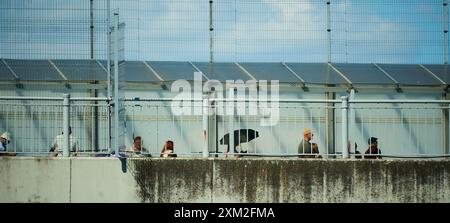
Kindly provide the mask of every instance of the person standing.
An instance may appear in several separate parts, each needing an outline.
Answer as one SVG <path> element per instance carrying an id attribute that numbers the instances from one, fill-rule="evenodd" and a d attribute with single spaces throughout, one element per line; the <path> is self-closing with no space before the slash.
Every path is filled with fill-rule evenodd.
<path id="1" fill-rule="evenodd" d="M 6 151 L 7 144 L 11 143 L 10 142 L 10 137 L 8 133 L 9 132 L 4 132 L 0 137 L 0 152 L 6 152 L 7 150 Z"/>
<path id="2" fill-rule="evenodd" d="M 311 141 L 313 138 L 314 134 L 313 134 L 311 129 L 307 128 L 305 128 L 303 132 L 303 138 L 300 143 L 298 147 L 298 150 L 299 158 L 314 158 L 317 156 L 313 155 L 305 155 L 308 154 L 312 154 L 316 152 L 312 150 L 312 146 Z M 318 154 L 318 146 L 315 150 L 316 150 Z"/>

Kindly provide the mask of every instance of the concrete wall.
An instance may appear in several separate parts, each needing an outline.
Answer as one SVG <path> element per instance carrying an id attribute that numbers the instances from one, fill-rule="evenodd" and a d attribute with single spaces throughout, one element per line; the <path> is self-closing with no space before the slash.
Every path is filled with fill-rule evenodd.
<path id="1" fill-rule="evenodd" d="M 20 157 L 0 157 L 0 202 L 138 202 L 136 186 L 133 177 L 129 174 L 122 172 L 122 165 L 120 159 L 110 158 L 42 158 Z"/>
<path id="2" fill-rule="evenodd" d="M 349 160 L 317 160 L 244 158 L 236 160 L 214 159 L 126 159 L 122 160 L 111 158 L 34 158 L 0 157 L 0 202 L 450 202 L 450 161 L 403 161 L 393 160 L 389 161 Z"/>

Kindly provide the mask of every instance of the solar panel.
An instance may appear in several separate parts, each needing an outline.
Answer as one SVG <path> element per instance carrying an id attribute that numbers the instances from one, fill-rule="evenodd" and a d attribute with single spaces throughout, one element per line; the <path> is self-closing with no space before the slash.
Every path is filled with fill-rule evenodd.
<path id="1" fill-rule="evenodd" d="M 354 84 L 395 84 L 395 82 L 389 78 L 373 64 L 348 64 L 343 63 L 339 64 L 333 64 L 333 66 L 341 72 Z"/>
<path id="2" fill-rule="evenodd" d="M 243 72 L 240 68 L 233 63 L 212 63 L 212 64 L 205 62 L 197 62 L 193 64 L 204 73 L 209 79 L 220 80 L 218 81 L 235 80 L 241 80 L 245 81 L 251 79 L 248 75 Z"/>
<path id="3" fill-rule="evenodd" d="M 160 81 L 143 62 L 139 61 L 126 61 L 123 65 L 119 65 L 119 69 L 123 69 L 124 79 L 125 81 L 134 82 L 156 82 Z"/>
<path id="4" fill-rule="evenodd" d="M 103 80 L 107 80 L 107 71 L 102 68 L 95 60 L 51 60 L 69 80 L 74 81 L 82 81 Z"/>
<path id="5" fill-rule="evenodd" d="M 305 80 L 306 83 L 321 84 L 343 84 L 347 83 L 340 75 L 325 63 L 287 63 L 288 66 L 298 75 Z"/>
<path id="6" fill-rule="evenodd" d="M 241 67 L 242 66 L 258 80 L 279 80 L 279 82 L 291 83 L 294 82 L 300 82 L 300 79 L 299 79 L 292 74 L 285 66 L 280 63 L 240 63 Z"/>
<path id="7" fill-rule="evenodd" d="M 439 85 L 443 84 L 436 79 L 429 74 L 422 68 L 418 65 L 392 64 L 379 64 L 379 66 L 392 76 L 396 80 L 401 84 L 406 85 Z"/>
<path id="8" fill-rule="evenodd" d="M 423 65 L 442 80 L 448 84 L 450 84 L 450 70 L 449 72 L 450 67 L 448 65 L 445 64 L 441 65 Z"/>
<path id="9" fill-rule="evenodd" d="M 174 62 L 154 61 L 152 62 L 147 62 L 161 77 L 163 80 L 168 81 L 173 81 L 182 79 L 185 80 L 194 80 L 194 72 L 197 72 L 196 71 L 192 65 L 188 62 Z"/>
<path id="10" fill-rule="evenodd" d="M 4 61 L 6 61 L 11 68 L 16 74 L 20 80 L 43 81 L 59 81 L 63 79 L 57 72 L 53 66 L 46 60 L 14 60 L 8 59 Z"/>
<path id="11" fill-rule="evenodd" d="M 4 81 L 8 81 L 13 80 L 15 79 L 13 75 L 8 69 L 5 64 L 1 61 L 0 62 L 0 80 Z"/>

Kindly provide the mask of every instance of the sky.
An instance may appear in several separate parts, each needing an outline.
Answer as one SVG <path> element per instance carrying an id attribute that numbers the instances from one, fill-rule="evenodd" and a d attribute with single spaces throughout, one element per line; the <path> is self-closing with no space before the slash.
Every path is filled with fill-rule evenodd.
<path id="1" fill-rule="evenodd" d="M 211 36 L 214 61 L 239 62 L 326 62 L 330 59 L 337 63 L 444 63 L 444 28 L 449 23 L 448 16 L 444 21 L 442 0 L 331 0 L 330 13 L 331 45 L 328 39 L 328 12 L 326 0 L 215 0 L 213 4 L 213 32 L 209 32 L 209 0 L 111 0 L 111 9 L 120 8 L 120 21 L 125 23 L 125 59 L 130 60 L 186 61 L 210 61 Z M 35 59 L 89 59 L 89 1 L 83 0 L 1 0 L 0 5 L 0 58 Z M 97 59 L 106 58 L 106 0 L 95 0 L 94 5 L 94 54 Z"/>

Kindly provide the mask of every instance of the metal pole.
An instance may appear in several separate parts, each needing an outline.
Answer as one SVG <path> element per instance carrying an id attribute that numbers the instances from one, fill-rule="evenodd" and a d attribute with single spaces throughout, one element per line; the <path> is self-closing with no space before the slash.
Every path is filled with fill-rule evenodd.
<path id="1" fill-rule="evenodd" d="M 93 105 L 91 111 L 91 123 L 89 124 L 90 128 L 90 134 L 91 132 L 89 139 L 91 142 L 92 151 L 93 151 L 97 152 L 98 150 L 98 116 L 98 110 L 97 101 L 93 101 L 92 103 Z M 94 0 L 90 0 L 90 59 L 93 60 L 94 58 Z M 98 95 L 97 88 L 96 90 L 95 88 L 90 90 L 90 96 L 93 97 L 97 97 Z M 92 72 L 93 72 L 90 68 L 89 70 L 89 76 L 93 76 Z M 98 80 L 94 80 L 91 84 L 98 84 Z"/>
<path id="2" fill-rule="evenodd" d="M 328 52 L 328 63 L 331 63 L 331 45 L 332 47 L 331 40 L 331 10 L 330 3 L 331 5 L 331 0 L 330 0 L 326 2 L 327 6 L 327 34 Z"/>
<path id="3" fill-rule="evenodd" d="M 450 108 L 448 104 L 443 104 L 442 115 L 443 113 L 443 154 L 448 155 L 449 153 L 449 143 L 450 145 L 449 136 L 450 127 L 449 122 L 449 110 Z M 443 95 L 443 99 L 446 100 L 450 98 L 450 94 L 448 93 L 444 93 Z"/>
<path id="4" fill-rule="evenodd" d="M 448 64 L 449 51 L 449 19 L 448 21 L 449 17 L 448 0 L 443 0 L 443 25 L 444 41 L 443 45 L 444 49 L 444 64 Z"/>
<path id="5" fill-rule="evenodd" d="M 63 156 L 65 157 L 69 157 L 70 153 L 69 151 L 70 143 L 70 136 L 69 132 L 70 120 L 69 112 L 70 114 L 70 95 L 68 94 L 63 94 Z"/>
<path id="6" fill-rule="evenodd" d="M 209 126 L 209 99 L 208 95 L 204 95 L 203 98 L 203 154 L 202 152 L 203 158 L 205 158 L 209 157 L 209 139 L 210 135 Z"/>
<path id="7" fill-rule="evenodd" d="M 211 0 L 209 2 L 209 22 L 210 46 L 210 64 L 213 63 L 214 59 L 214 38 L 213 40 L 214 36 L 213 19 L 213 1 Z M 208 73 L 211 75 L 212 75 L 212 73 Z"/>
<path id="8" fill-rule="evenodd" d="M 330 106 L 326 109 L 326 119 L 327 139 L 327 154 L 331 155 L 332 154 L 334 155 L 332 156 L 328 156 L 335 158 L 335 130 L 336 126 L 335 125 L 335 105 L 334 103 L 330 103 L 326 105 Z M 336 96 L 334 92 L 328 92 L 327 91 L 326 96 L 328 100 L 334 100 Z"/>
<path id="9" fill-rule="evenodd" d="M 90 15 L 89 19 L 90 23 L 90 55 L 90 59 L 93 59 L 94 57 L 94 21 L 93 23 L 94 17 L 94 12 L 93 8 L 94 4 L 93 1 L 95 0 L 90 0 Z"/>
<path id="10" fill-rule="evenodd" d="M 119 67 L 118 60 L 118 45 L 119 37 L 118 39 L 119 31 L 119 14 L 120 13 L 116 12 L 114 14 L 115 18 L 114 27 L 114 100 L 114 148 L 116 157 L 119 157 L 119 108 L 118 91 L 119 93 L 118 84 L 118 75 L 119 77 L 118 71 Z"/>
<path id="11" fill-rule="evenodd" d="M 342 127 L 342 145 L 341 143 L 342 149 L 342 158 L 347 158 L 349 157 L 348 148 L 347 150 L 348 138 L 348 96 L 343 96 L 341 97 L 342 103 Z"/>
<path id="12" fill-rule="evenodd" d="M 234 156 L 234 102 L 230 102 L 233 104 L 227 106 L 231 106 L 233 111 L 230 115 L 229 113 L 229 128 L 230 132 L 229 139 L 229 151 L 231 156 Z M 229 99 L 234 99 L 234 88 L 229 88 Z"/>
<path id="13" fill-rule="evenodd" d="M 108 120 L 107 143 L 107 147 L 109 152 L 113 151 L 112 150 L 111 143 L 111 129 L 112 125 L 111 120 L 111 100 L 110 102 L 111 96 L 111 79 L 110 81 L 111 73 L 111 23 L 110 12 L 111 14 L 110 5 L 110 0 L 107 0 L 107 25 L 106 29 L 107 33 L 107 63 L 107 93 L 106 97 L 108 101 L 108 116 L 107 114 Z"/>
<path id="14" fill-rule="evenodd" d="M 107 90 L 107 98 L 111 98 L 111 79 L 110 81 L 111 75 L 111 19 L 110 12 L 111 14 L 110 5 L 110 0 L 107 0 L 107 81 L 108 85 Z"/>

